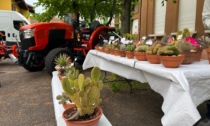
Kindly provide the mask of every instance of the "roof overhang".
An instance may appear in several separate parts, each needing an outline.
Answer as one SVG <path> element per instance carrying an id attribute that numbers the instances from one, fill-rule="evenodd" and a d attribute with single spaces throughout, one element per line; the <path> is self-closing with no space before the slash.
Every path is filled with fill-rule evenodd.
<path id="1" fill-rule="evenodd" d="M 30 5 L 24 2 L 26 1 L 23 0 L 15 0 L 15 1 L 20 8 L 22 9 L 29 10 L 29 12 L 34 13 L 35 13 L 33 6 Z"/>

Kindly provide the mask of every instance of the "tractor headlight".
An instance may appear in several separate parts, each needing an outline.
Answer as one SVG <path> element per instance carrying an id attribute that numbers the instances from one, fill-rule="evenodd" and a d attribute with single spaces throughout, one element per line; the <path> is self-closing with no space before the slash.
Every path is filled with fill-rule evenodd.
<path id="1" fill-rule="evenodd" d="M 24 37 L 24 38 L 28 39 L 26 38 L 30 38 L 34 37 L 34 29 L 28 29 L 23 31 Z"/>

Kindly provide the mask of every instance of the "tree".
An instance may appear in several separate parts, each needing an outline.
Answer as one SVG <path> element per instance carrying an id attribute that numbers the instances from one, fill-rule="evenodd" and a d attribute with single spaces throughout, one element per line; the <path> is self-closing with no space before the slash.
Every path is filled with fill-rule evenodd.
<path id="1" fill-rule="evenodd" d="M 55 16 L 59 16 L 57 17 L 61 18 L 68 13 L 75 13 L 82 17 L 86 19 L 90 19 L 90 15 L 92 18 L 106 16 L 108 17 L 112 6 L 113 4 L 112 0 L 58 0 L 38 0 L 38 3 L 37 1 L 36 6 L 42 6 L 46 11 L 43 13 L 39 14 L 35 14 L 34 17 L 39 21 L 49 21 Z M 115 13 L 119 13 L 119 5 L 120 4 L 116 3 Z M 95 9 L 93 9 L 94 7 L 95 5 Z"/>

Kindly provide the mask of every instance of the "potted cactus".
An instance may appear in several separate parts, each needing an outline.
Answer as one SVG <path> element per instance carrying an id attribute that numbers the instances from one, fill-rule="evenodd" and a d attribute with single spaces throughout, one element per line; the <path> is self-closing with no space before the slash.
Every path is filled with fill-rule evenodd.
<path id="1" fill-rule="evenodd" d="M 189 41 L 185 40 L 181 40 L 177 42 L 176 41 L 175 45 L 180 51 L 182 55 L 185 55 L 185 58 L 183 62 L 181 63 L 184 64 L 189 64 L 195 61 L 196 59 L 196 52 L 193 48 L 193 46 Z"/>
<path id="2" fill-rule="evenodd" d="M 109 54 L 110 52 L 111 45 L 107 43 L 104 43 L 103 47 L 104 51 L 104 53 Z"/>
<path id="3" fill-rule="evenodd" d="M 69 56 L 65 54 L 60 54 L 59 56 L 55 58 L 55 64 L 56 64 L 55 68 L 58 72 L 58 75 L 61 80 L 62 76 L 64 76 L 67 68 L 69 68 L 71 65 L 71 60 Z"/>
<path id="4" fill-rule="evenodd" d="M 174 43 L 172 43 L 167 45 L 163 47 L 161 47 L 158 51 L 158 53 L 160 56 L 161 63 L 166 67 L 169 68 L 176 68 L 180 66 L 180 65 L 183 61 L 185 57 L 184 55 L 180 55 L 180 50 L 176 47 Z"/>
<path id="5" fill-rule="evenodd" d="M 66 92 L 62 92 L 62 94 L 57 96 L 56 99 L 57 99 L 59 104 L 62 104 L 64 109 L 67 109 L 75 105 L 71 102 L 71 101 L 69 97 Z"/>
<path id="6" fill-rule="evenodd" d="M 163 46 L 159 43 L 155 43 L 151 46 L 150 46 L 146 52 L 146 57 L 149 62 L 153 64 L 159 64 L 160 62 L 159 55 L 157 55 L 158 50 Z"/>
<path id="7" fill-rule="evenodd" d="M 67 77 L 62 78 L 62 85 L 63 89 L 68 95 L 72 102 L 75 103 L 75 106 L 68 109 L 63 112 L 63 118 L 68 126 L 76 126 L 80 125 L 89 126 L 89 125 L 93 126 L 97 126 L 100 118 L 102 114 L 102 110 L 99 106 L 102 100 L 100 97 L 100 90 L 102 89 L 103 85 L 101 78 L 101 72 L 99 68 L 98 67 L 94 67 L 91 72 L 91 78 L 85 78 L 83 74 L 71 74 Z"/>
<path id="8" fill-rule="evenodd" d="M 126 45 L 126 50 L 125 48 L 126 52 L 126 57 L 129 59 L 133 59 L 134 57 L 134 53 L 133 52 L 135 49 L 135 45 L 131 44 L 127 44 L 129 45 Z"/>
<path id="9" fill-rule="evenodd" d="M 146 61 L 147 60 L 146 56 L 146 52 L 150 46 L 146 44 L 139 44 L 136 48 L 134 52 L 134 54 L 137 60 L 142 61 Z"/>
<path id="10" fill-rule="evenodd" d="M 125 57 L 126 55 L 125 51 L 126 49 L 126 45 L 124 44 L 120 44 L 119 48 L 120 54 L 121 57 Z"/>

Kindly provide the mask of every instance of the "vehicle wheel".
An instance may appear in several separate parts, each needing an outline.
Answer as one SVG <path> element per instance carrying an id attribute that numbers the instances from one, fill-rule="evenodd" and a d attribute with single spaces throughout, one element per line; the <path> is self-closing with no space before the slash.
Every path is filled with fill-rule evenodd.
<path id="1" fill-rule="evenodd" d="M 45 60 L 41 60 L 38 64 L 35 64 L 31 62 L 31 63 L 28 64 L 30 65 L 23 64 L 23 67 L 27 70 L 31 72 L 34 72 L 43 70 L 45 66 L 44 61 Z"/>
<path id="2" fill-rule="evenodd" d="M 55 71 L 55 58 L 61 54 L 65 54 L 71 57 L 71 61 L 73 62 L 74 61 L 74 57 L 70 50 L 69 50 L 65 48 L 56 48 L 52 50 L 48 53 L 48 54 L 45 59 L 45 64 L 47 72 L 52 76 L 52 72 Z"/>

